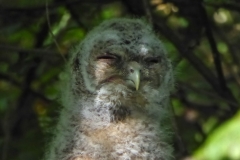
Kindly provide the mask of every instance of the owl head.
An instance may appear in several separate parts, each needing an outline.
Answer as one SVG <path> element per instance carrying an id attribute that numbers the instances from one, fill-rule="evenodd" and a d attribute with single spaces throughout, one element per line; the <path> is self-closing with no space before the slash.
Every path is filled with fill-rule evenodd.
<path id="1" fill-rule="evenodd" d="M 117 19 L 107 20 L 92 30 L 80 44 L 73 53 L 69 65 L 71 72 L 70 76 L 71 86 L 71 92 L 78 97 L 82 95 L 82 93 L 93 94 L 103 93 L 108 92 L 113 97 L 113 93 L 116 93 L 123 98 L 131 96 L 143 94 L 148 95 L 157 92 L 157 95 L 168 95 L 173 87 L 173 78 L 172 67 L 164 47 L 158 37 L 154 33 L 151 27 L 139 19 L 128 19 L 123 18 Z"/>

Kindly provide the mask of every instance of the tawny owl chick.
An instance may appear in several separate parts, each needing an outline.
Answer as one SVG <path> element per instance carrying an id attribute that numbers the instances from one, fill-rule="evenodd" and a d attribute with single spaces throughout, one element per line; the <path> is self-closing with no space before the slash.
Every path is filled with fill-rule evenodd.
<path id="1" fill-rule="evenodd" d="M 172 68 L 163 46 L 159 39 L 155 36 L 151 28 L 146 24 L 140 20 L 132 19 L 115 19 L 104 22 L 88 34 L 73 53 L 66 70 L 68 77 L 64 84 L 63 97 L 63 106 L 53 141 L 49 146 L 49 150 L 46 154 L 46 160 L 169 160 L 173 159 L 172 147 L 169 141 L 171 138 L 171 110 L 169 104 L 169 98 L 170 92 L 173 87 L 173 77 Z"/>

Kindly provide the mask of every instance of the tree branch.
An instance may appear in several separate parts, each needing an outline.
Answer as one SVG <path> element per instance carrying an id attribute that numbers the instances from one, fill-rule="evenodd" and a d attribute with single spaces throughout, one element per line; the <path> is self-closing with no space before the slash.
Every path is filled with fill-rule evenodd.
<path id="1" fill-rule="evenodd" d="M 15 86 L 20 88 L 22 85 L 21 83 L 12 77 L 6 74 L 0 73 L 0 79 L 4 80 L 9 83 L 13 84 Z M 29 90 L 31 93 L 32 94 L 36 96 L 37 97 L 38 97 L 44 101 L 48 103 L 50 103 L 53 101 L 51 100 L 46 97 L 41 93 L 30 88 Z"/>
<path id="2" fill-rule="evenodd" d="M 232 93 L 227 86 L 224 75 L 222 69 L 221 61 L 220 58 L 220 54 L 217 48 L 216 42 L 212 33 L 212 30 L 210 25 L 209 22 L 208 18 L 207 13 L 204 7 L 200 5 L 201 6 L 199 6 L 202 11 L 202 16 L 205 23 L 204 23 L 206 30 L 206 34 L 211 47 L 212 52 L 213 54 L 214 62 L 217 73 L 219 83 L 219 87 L 221 90 L 219 93 L 222 95 L 220 96 L 226 97 L 230 100 L 237 103 L 237 101 L 233 95 Z M 236 107 L 231 105 L 232 112 L 236 112 Z"/>
<path id="3" fill-rule="evenodd" d="M 240 4 L 238 3 L 234 3 L 230 2 L 232 3 L 226 2 L 221 3 L 223 2 L 202 2 L 205 4 L 213 7 L 220 8 L 225 8 L 230 10 L 234 10 L 235 11 L 240 12 Z"/>
<path id="4" fill-rule="evenodd" d="M 213 36 L 211 26 L 210 26 L 207 14 L 205 8 L 201 6 L 198 6 L 201 8 L 202 12 L 201 11 L 202 15 L 203 18 L 206 31 L 206 33 L 208 40 L 209 41 L 213 56 L 215 67 L 216 69 L 219 82 L 219 87 L 221 87 L 223 91 L 226 91 L 227 89 L 226 82 L 223 74 L 221 62 L 220 58 L 220 54 L 217 48 L 215 40 Z"/>
<path id="5" fill-rule="evenodd" d="M 146 16 L 149 23 L 149 24 L 153 25 L 152 18 L 152 14 L 151 7 L 149 3 L 149 0 L 142 0 L 143 2 L 144 7 Z"/>
<path id="6" fill-rule="evenodd" d="M 214 74 L 212 73 L 210 69 L 206 67 L 200 59 L 196 56 L 195 55 L 180 39 L 168 26 L 166 26 L 165 22 L 161 22 L 163 21 L 158 17 L 154 16 L 154 27 L 159 31 L 174 44 L 177 49 L 181 55 L 187 59 L 206 80 L 220 96 L 229 100 L 237 104 L 237 102 L 235 98 L 233 96 L 230 90 L 226 91 L 228 92 L 222 90 L 218 84 L 218 81 Z M 238 109 L 235 105 L 229 104 L 231 107 L 231 115 L 235 114 Z"/>
<path id="7" fill-rule="evenodd" d="M 53 56 L 56 57 L 54 56 L 59 55 L 59 53 L 54 51 L 43 49 L 25 49 L 20 47 L 7 45 L 1 45 L 0 43 L 0 47 L 1 51 L 4 50 L 16 52 L 20 52 L 24 53 L 22 52 L 29 54 L 35 53 L 41 56 L 45 55 L 49 56 Z"/>
<path id="8" fill-rule="evenodd" d="M 25 53 L 23 54 L 28 54 L 32 56 L 40 58 L 44 58 L 47 61 L 53 61 L 55 62 L 61 59 L 61 57 L 59 53 L 51 50 L 43 49 L 35 49 L 37 48 L 31 49 L 27 49 L 20 47 L 15 46 L 5 45 L 0 44 L 0 49 L 1 51 L 16 52 L 21 55 L 21 54 Z M 33 54 L 34 53 L 36 54 Z"/>
<path id="9" fill-rule="evenodd" d="M 104 3 L 110 3 L 118 0 L 74 0 L 68 1 L 70 0 L 64 0 L 66 1 L 59 2 L 55 2 L 48 5 L 49 10 L 50 9 L 54 9 L 60 6 L 70 5 L 83 4 L 96 4 L 96 5 Z M 31 7 L 21 7 L 23 8 L 17 7 L 8 7 L 0 6 L 0 13 L 7 12 L 5 13 L 12 12 L 16 12 L 21 14 L 30 13 L 39 12 L 45 12 L 46 6 L 44 5 L 39 5 L 41 6 Z"/>

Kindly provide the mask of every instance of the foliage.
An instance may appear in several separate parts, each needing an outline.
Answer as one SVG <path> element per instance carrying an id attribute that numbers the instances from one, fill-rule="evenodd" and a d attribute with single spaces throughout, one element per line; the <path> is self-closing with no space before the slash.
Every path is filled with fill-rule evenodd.
<path id="1" fill-rule="evenodd" d="M 164 42 L 174 65 L 176 76 L 176 88 L 172 96 L 172 102 L 175 113 L 176 123 L 178 132 L 176 137 L 181 137 L 182 141 L 177 138 L 175 143 L 177 159 L 210 160 L 235 160 L 240 159 L 239 115 L 240 79 L 239 33 L 240 29 L 240 3 L 236 0 L 151 0 L 101 0 L 64 0 L 40 1 L 19 0 L 15 2 L 3 0 L 0 4 L 0 113 L 1 126 L 0 131 L 0 145 L 1 155 L 3 160 L 41 159 L 44 152 L 44 147 L 49 137 L 57 118 L 58 112 L 61 106 L 58 102 L 59 88 L 59 81 L 65 76 L 61 73 L 64 68 L 64 64 L 70 50 L 84 38 L 88 31 L 101 22 L 106 19 L 117 17 L 142 17 L 151 24 Z"/>

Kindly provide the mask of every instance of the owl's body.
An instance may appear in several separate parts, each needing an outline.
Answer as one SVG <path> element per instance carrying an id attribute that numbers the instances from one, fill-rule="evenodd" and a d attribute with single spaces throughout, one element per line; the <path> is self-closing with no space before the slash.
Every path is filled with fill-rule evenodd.
<path id="1" fill-rule="evenodd" d="M 58 125 L 56 131 L 56 136 L 51 144 L 45 160 L 152 160 L 169 160 L 173 159 L 172 147 L 169 141 L 171 137 L 171 110 L 169 104 L 169 96 L 170 92 L 173 87 L 173 78 L 171 65 L 168 59 L 161 43 L 148 26 L 140 20 L 124 19 L 116 19 L 105 22 L 88 34 L 88 35 L 73 54 L 67 69 L 68 79 L 66 80 L 62 98 L 64 107 L 61 112 Z"/>

